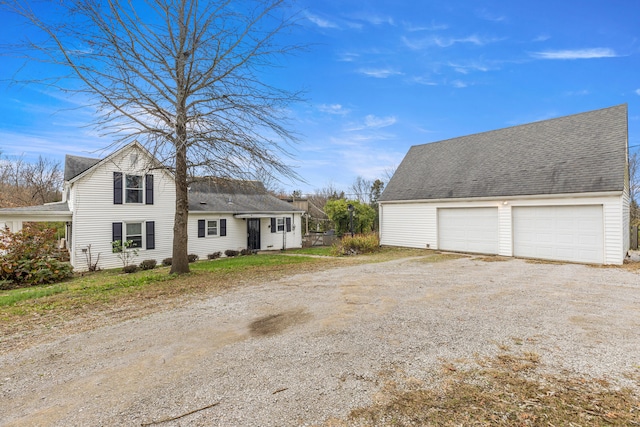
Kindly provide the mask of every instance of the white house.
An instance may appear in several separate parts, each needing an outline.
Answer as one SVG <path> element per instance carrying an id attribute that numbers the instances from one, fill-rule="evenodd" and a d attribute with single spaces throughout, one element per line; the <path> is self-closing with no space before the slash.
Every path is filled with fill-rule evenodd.
<path id="1" fill-rule="evenodd" d="M 112 250 L 112 242 L 116 240 L 131 240 L 139 252 L 135 262 L 152 258 L 159 262 L 172 255 L 173 227 L 175 208 L 175 185 L 173 176 L 139 143 L 134 142 L 101 159 L 66 155 L 65 163 L 63 202 L 31 207 L 0 209 L 0 222 L 13 231 L 20 230 L 25 221 L 63 221 L 67 223 L 66 234 L 71 263 L 78 272 L 88 269 L 87 257 L 90 250 L 94 262 L 99 254 L 99 268 L 112 268 L 122 266 L 122 262 Z M 268 194 L 260 182 L 201 178 L 190 187 L 189 202 L 188 251 L 204 259 L 211 253 L 233 249 L 275 250 L 302 247 L 301 210 Z"/>
<path id="2" fill-rule="evenodd" d="M 629 195 L 627 105 L 620 105 L 599 110 L 411 147 L 381 196 L 379 205 L 381 244 L 388 245 L 600 264 L 622 264 L 629 248 Z"/>

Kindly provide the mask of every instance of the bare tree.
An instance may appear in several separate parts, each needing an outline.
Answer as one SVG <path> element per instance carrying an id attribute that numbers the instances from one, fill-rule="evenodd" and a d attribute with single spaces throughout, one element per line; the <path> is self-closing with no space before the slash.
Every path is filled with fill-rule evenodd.
<path id="1" fill-rule="evenodd" d="M 350 195 L 352 195 L 354 200 L 360 201 L 361 203 L 368 204 L 370 200 L 370 194 L 373 181 L 364 179 L 362 176 L 357 176 L 353 183 L 351 185 L 349 189 L 350 191 Z"/>
<path id="2" fill-rule="evenodd" d="M 22 157 L 3 157 L 0 161 L 0 207 L 32 206 L 60 200 L 63 181 L 63 177 L 60 163 L 40 156 L 36 162 L 32 163 L 25 162 Z"/>
<path id="3" fill-rule="evenodd" d="M 187 253 L 188 185 L 192 176 L 208 171 L 210 175 L 225 177 L 246 177 L 257 166 L 276 175 L 292 178 L 297 174 L 282 160 L 288 156 L 287 145 L 297 140 L 287 121 L 287 106 L 300 99 L 300 94 L 275 87 L 266 82 L 265 68 L 277 65 L 276 60 L 297 50 L 299 46 L 283 45 L 279 36 L 295 24 L 284 0 L 247 0 L 239 3 L 229 0 L 151 0 L 144 2 L 113 0 L 73 0 L 47 3 L 47 15 L 41 15 L 25 0 L 0 0 L 9 9 L 25 18 L 40 31 L 45 39 L 27 43 L 31 58 L 63 66 L 74 80 L 81 83 L 79 91 L 89 95 L 101 116 L 96 125 L 118 145 L 137 139 L 174 173 L 176 185 L 176 208 L 174 226 L 172 274 L 189 272 Z M 74 89 L 56 75 L 49 83 L 65 89 Z M 51 21 L 56 17 L 63 17 L 64 21 Z"/>

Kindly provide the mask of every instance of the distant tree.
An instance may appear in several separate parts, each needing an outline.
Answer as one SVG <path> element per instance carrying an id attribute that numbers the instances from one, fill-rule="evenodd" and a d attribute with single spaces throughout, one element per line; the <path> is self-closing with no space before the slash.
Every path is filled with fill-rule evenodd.
<path id="1" fill-rule="evenodd" d="M 372 184 L 370 188 L 370 202 L 371 206 L 377 209 L 378 204 L 378 200 L 382 194 L 382 193 L 384 189 L 384 182 L 379 179 L 376 179 Z"/>
<path id="2" fill-rule="evenodd" d="M 350 203 L 353 207 L 353 224 L 355 233 L 364 233 L 371 232 L 375 218 L 375 212 L 372 207 L 357 200 L 335 199 L 327 201 L 324 209 L 328 217 L 333 222 L 337 234 L 344 234 L 350 231 L 350 217 L 348 207 Z"/>
<path id="3" fill-rule="evenodd" d="M 294 22 L 284 0 L 247 0 L 240 2 L 225 0 L 151 0 L 143 2 L 123 1 L 70 0 L 46 3 L 46 7 L 37 7 L 28 0 L 3 0 L 0 4 L 23 18 L 44 36 L 24 41 L 29 56 L 37 62 L 49 62 L 69 72 L 66 76 L 55 76 L 39 82 L 87 94 L 99 113 L 96 125 L 107 135 L 115 136 L 118 145 L 137 139 L 174 173 L 176 193 L 171 273 L 187 273 L 189 269 L 187 253 L 188 226 L 188 186 L 192 177 L 208 170 L 210 175 L 226 177 L 248 177 L 251 171 L 260 168 L 274 175 L 292 178 L 298 175 L 281 159 L 288 157 L 286 145 L 297 140 L 289 126 L 288 105 L 301 99 L 300 94 L 275 87 L 268 82 L 264 70 L 275 65 L 282 56 L 299 50 L 300 46 L 283 45 L 279 36 L 292 28 Z M 75 79 L 70 85 L 67 78 Z"/>
<path id="4" fill-rule="evenodd" d="M 351 185 L 349 189 L 352 197 L 362 203 L 370 203 L 370 198 L 371 189 L 373 182 L 365 179 L 361 176 L 357 176 L 353 183 Z"/>
<path id="5" fill-rule="evenodd" d="M 0 207 L 32 206 L 61 200 L 61 191 L 63 183 L 63 176 L 60 163 L 40 156 L 34 163 L 27 162 L 21 157 L 3 157 L 0 161 Z"/>

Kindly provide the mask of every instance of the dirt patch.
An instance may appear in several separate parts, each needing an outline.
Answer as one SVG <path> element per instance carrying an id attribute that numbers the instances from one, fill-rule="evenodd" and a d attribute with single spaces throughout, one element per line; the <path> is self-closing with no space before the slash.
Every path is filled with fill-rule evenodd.
<path id="1" fill-rule="evenodd" d="M 252 336 L 267 336 L 279 334 L 290 327 L 308 322 L 311 318 L 311 314 L 302 309 L 287 311 L 275 314 L 264 316 L 253 321 L 249 325 L 249 329 Z"/>
<path id="2" fill-rule="evenodd" d="M 496 256 L 480 256 L 473 259 L 476 260 L 486 262 L 502 262 L 514 260 L 513 259 L 512 257 Z"/>

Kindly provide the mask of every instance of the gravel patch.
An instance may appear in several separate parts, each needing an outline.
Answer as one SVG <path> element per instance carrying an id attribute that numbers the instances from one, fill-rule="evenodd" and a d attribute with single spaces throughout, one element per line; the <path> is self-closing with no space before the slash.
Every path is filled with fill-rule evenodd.
<path id="1" fill-rule="evenodd" d="M 544 369 L 574 375 L 606 379 L 619 386 L 635 386 L 624 376 L 640 368 L 640 273 L 616 268 L 595 268 L 583 265 L 531 263 L 513 258 L 499 263 L 467 258 L 433 263 L 417 258 L 332 269 L 324 272 L 294 275 L 277 281 L 237 289 L 175 309 L 73 335 L 0 357 L 0 425 L 117 425 L 306 426 L 322 424 L 331 418 L 344 418 L 353 408 L 367 406 L 379 398 L 386 379 L 392 378 L 428 384 L 436 382 L 443 362 L 472 363 L 477 358 L 494 356 L 505 349 L 539 354 Z"/>

